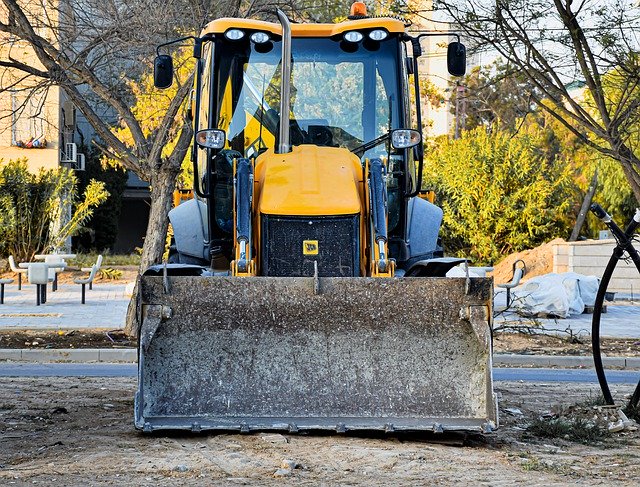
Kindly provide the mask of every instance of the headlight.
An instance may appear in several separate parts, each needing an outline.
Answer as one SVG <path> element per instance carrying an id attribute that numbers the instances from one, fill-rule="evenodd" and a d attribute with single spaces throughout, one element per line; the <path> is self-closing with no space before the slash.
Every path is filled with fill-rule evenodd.
<path id="1" fill-rule="evenodd" d="M 270 40 L 269 35 L 263 32 L 256 32 L 252 34 L 251 34 L 250 38 L 253 42 L 257 44 L 261 44 L 269 41 Z"/>
<path id="2" fill-rule="evenodd" d="M 377 30 L 372 30 L 368 35 L 368 37 L 372 40 L 377 41 L 381 41 L 385 39 L 388 35 L 387 31 L 380 29 L 375 29 Z"/>
<path id="3" fill-rule="evenodd" d="M 233 41 L 242 39 L 243 38 L 245 34 L 242 30 L 236 29 L 228 29 L 224 34 L 224 36 L 228 39 Z"/>
<path id="4" fill-rule="evenodd" d="M 350 32 L 345 32 L 343 36 L 344 40 L 354 43 L 361 41 L 363 38 L 363 34 L 357 31 L 348 31 Z"/>
<path id="5" fill-rule="evenodd" d="M 226 140 L 226 135 L 223 130 L 215 129 L 209 129 L 205 130 L 202 130 L 196 133 L 195 139 L 198 146 L 203 148 L 220 149 L 224 147 Z"/>
<path id="6" fill-rule="evenodd" d="M 394 148 L 399 149 L 403 149 L 413 147 L 417 145 L 421 142 L 421 136 L 419 132 L 415 130 L 407 129 L 398 129 L 392 131 L 391 136 L 391 143 Z"/>

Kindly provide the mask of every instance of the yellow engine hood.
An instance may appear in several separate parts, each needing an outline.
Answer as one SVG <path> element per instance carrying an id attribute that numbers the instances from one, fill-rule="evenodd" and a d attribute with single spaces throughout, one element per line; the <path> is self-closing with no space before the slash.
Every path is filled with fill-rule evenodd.
<path id="1" fill-rule="evenodd" d="M 276 154 L 269 150 L 257 159 L 255 172 L 256 194 L 258 198 L 259 212 L 263 214 L 309 216 L 357 214 L 362 210 L 361 193 L 363 176 L 361 163 L 357 156 L 343 148 L 321 147 L 310 145 L 294 146 L 291 152 L 284 154 Z"/>

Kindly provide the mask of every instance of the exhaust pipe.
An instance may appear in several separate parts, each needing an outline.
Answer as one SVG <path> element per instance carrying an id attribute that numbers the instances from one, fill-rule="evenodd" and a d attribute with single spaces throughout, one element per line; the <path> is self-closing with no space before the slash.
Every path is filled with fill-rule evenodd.
<path id="1" fill-rule="evenodd" d="M 277 15 L 282 26 L 281 81 L 280 123 L 279 132 L 279 143 L 277 153 L 288 153 L 290 150 L 290 121 L 289 117 L 290 107 L 290 88 L 291 66 L 291 24 L 285 13 L 277 9 Z"/>

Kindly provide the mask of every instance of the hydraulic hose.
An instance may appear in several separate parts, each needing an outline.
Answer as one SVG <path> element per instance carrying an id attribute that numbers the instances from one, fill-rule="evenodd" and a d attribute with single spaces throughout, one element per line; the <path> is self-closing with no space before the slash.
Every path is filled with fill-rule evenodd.
<path id="1" fill-rule="evenodd" d="M 640 274 L 640 256 L 633 246 L 633 237 L 636 230 L 640 225 L 640 209 L 637 209 L 633 218 L 623 232 L 607 213 L 597 204 L 591 205 L 591 211 L 608 226 L 616 240 L 617 244 L 602 276 L 596 297 L 592 321 L 592 345 L 594 364 L 600 387 L 606 404 L 613 405 L 614 401 L 607 381 L 602 360 L 600 340 L 601 317 L 605 296 L 609 283 L 617 265 L 626 251 Z M 640 404 L 640 381 L 639 381 L 630 400 L 630 407 L 635 408 Z"/>

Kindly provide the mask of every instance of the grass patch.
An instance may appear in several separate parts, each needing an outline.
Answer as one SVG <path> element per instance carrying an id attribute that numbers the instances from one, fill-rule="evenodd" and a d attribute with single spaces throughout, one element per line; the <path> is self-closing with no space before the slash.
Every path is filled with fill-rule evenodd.
<path id="1" fill-rule="evenodd" d="M 140 262 L 140 255 L 136 253 L 128 254 L 115 254 L 103 253 L 103 262 L 102 266 L 119 266 L 130 265 L 139 266 Z M 92 253 L 78 253 L 76 259 L 70 260 L 70 264 L 76 267 L 89 267 L 96 263 L 98 253 Z"/>
<path id="2" fill-rule="evenodd" d="M 539 418 L 533 421 L 526 430 L 529 434 L 542 438 L 557 438 L 564 439 L 585 444 L 592 444 L 601 442 L 610 435 L 606 427 L 598 423 L 581 418 L 569 419 L 560 417 L 554 418 Z"/>
<path id="3" fill-rule="evenodd" d="M 576 404 L 577 407 L 588 408 L 595 406 L 606 406 L 607 404 L 602 393 L 595 394 L 590 390 L 588 398 L 583 401 Z"/>

